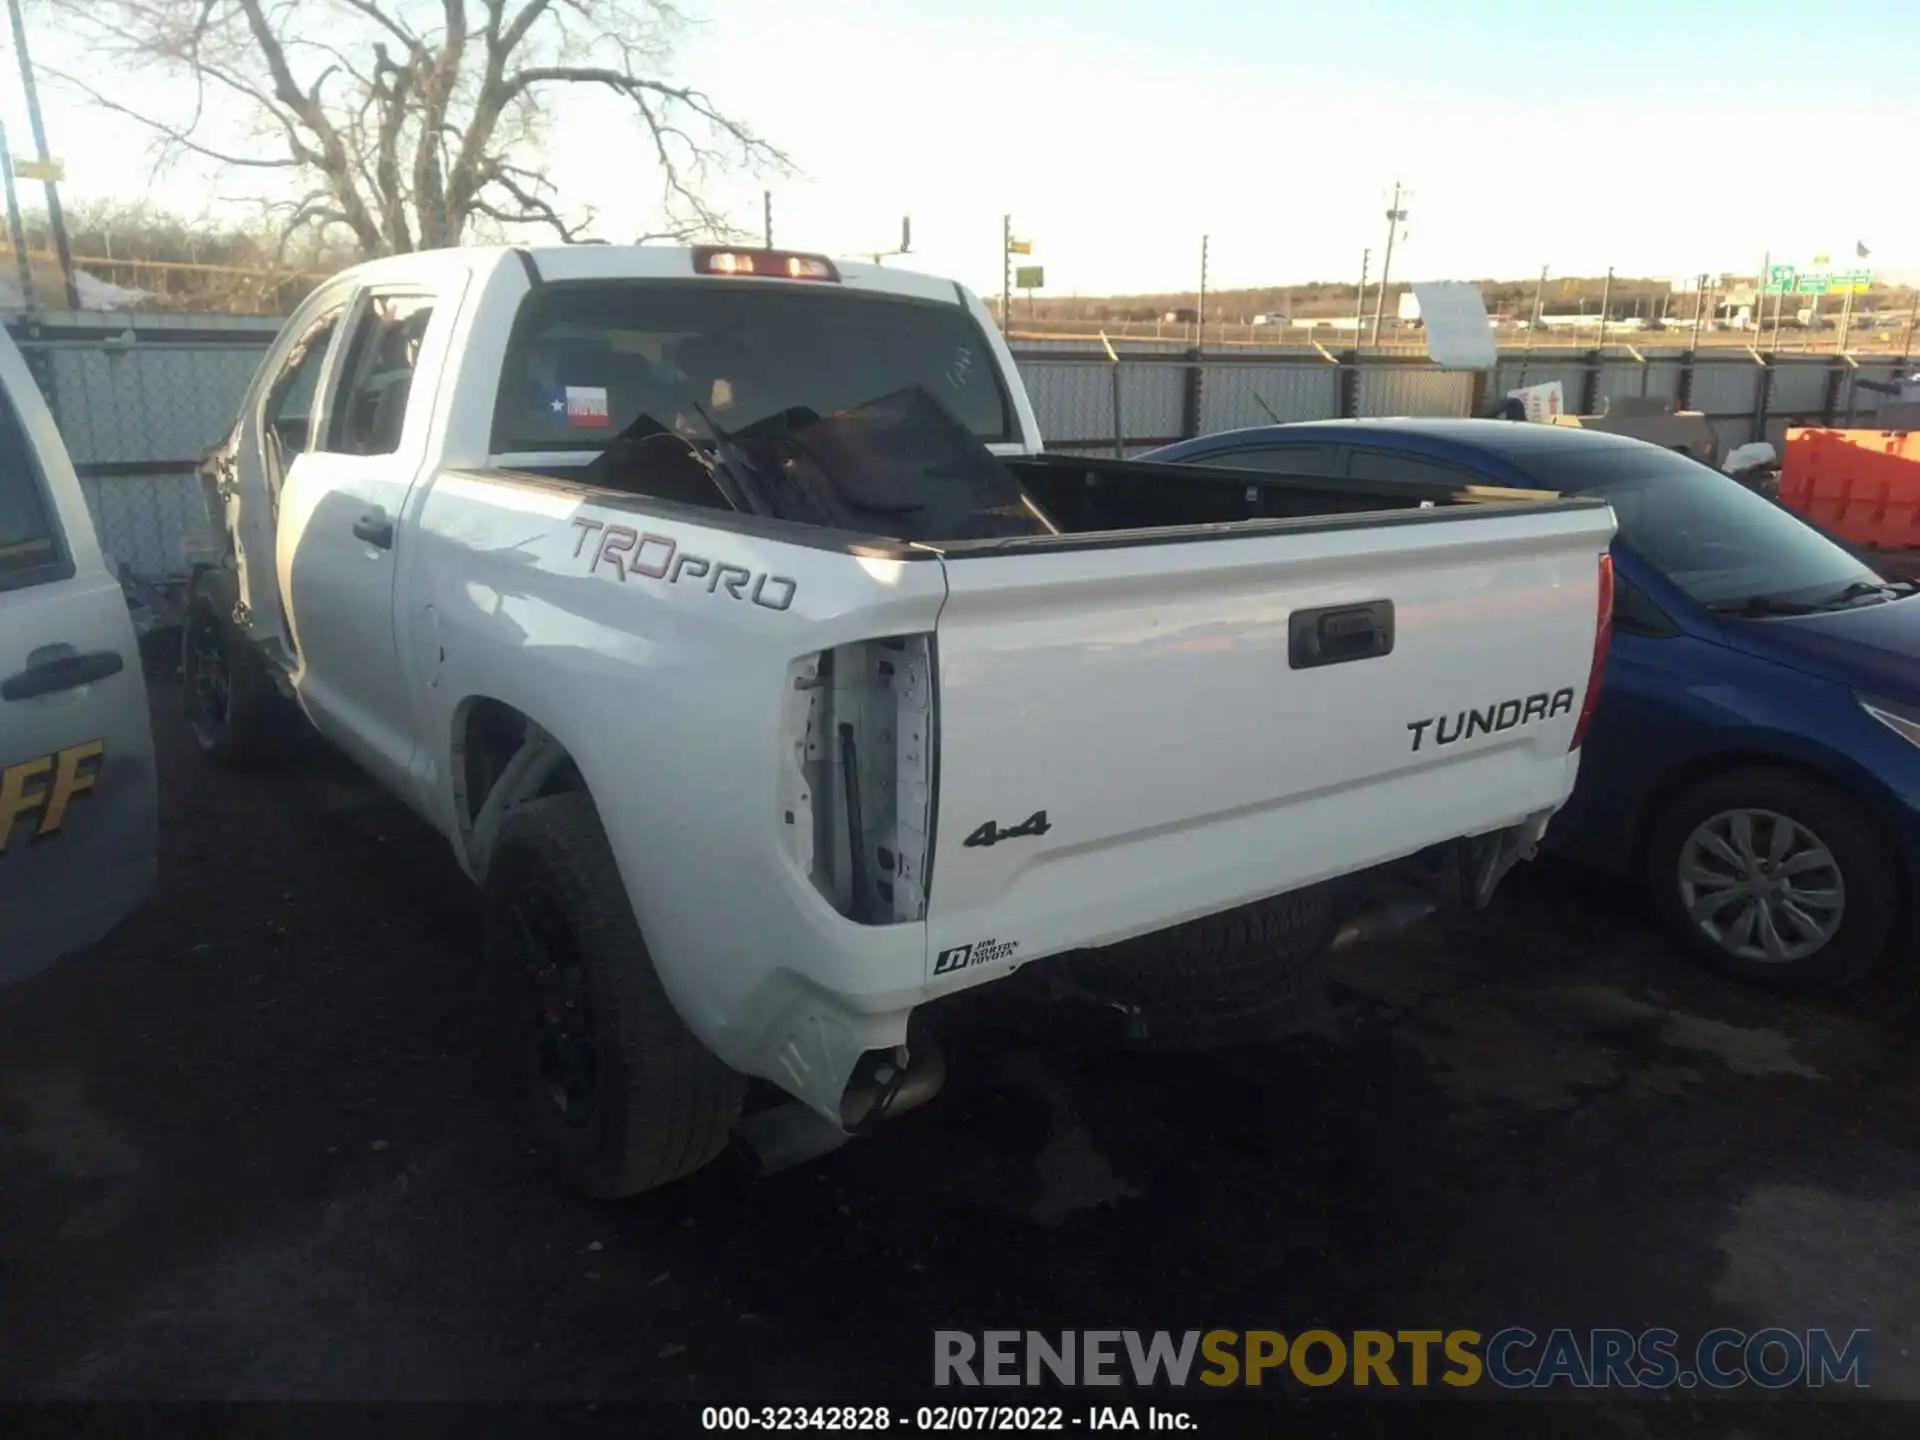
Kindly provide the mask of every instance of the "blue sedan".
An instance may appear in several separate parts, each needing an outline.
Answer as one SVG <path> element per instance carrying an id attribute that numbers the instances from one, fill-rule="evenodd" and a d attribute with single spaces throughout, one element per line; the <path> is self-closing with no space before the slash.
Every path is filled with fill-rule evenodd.
<path id="1" fill-rule="evenodd" d="M 1615 608 L 1604 683 L 1573 796 L 1549 830 L 1549 847 L 1646 884 L 1673 931 L 1719 969 L 1748 980 L 1810 986 L 1838 984 L 1866 970 L 1904 934 L 1920 858 L 1920 604 L 1912 586 L 1737 482 L 1685 456 L 1630 438 L 1515 421 L 1409 419 L 1270 426 L 1203 436 L 1154 451 L 1147 459 L 1376 479 L 1406 476 L 1607 497 L 1617 515 Z"/>

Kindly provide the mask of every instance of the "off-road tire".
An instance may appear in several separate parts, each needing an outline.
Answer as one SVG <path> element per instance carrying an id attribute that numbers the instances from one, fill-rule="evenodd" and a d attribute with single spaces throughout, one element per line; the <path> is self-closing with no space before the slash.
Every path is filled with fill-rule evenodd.
<path id="1" fill-rule="evenodd" d="M 1781 990 L 1816 991 L 1839 987 L 1866 973 L 1887 952 L 1902 909 L 1900 882 L 1888 847 L 1858 801 L 1826 783 L 1788 769 L 1760 766 L 1710 777 L 1687 789 L 1660 815 L 1649 831 L 1644 870 L 1656 906 L 1672 934 L 1713 969 L 1736 980 Z M 1677 881 L 1681 851 L 1689 836 L 1712 816 L 1738 809 L 1763 810 L 1789 817 L 1816 837 L 1834 857 L 1845 891 L 1840 927 L 1825 945 L 1801 960 L 1746 960 L 1729 952 L 1690 919 Z"/>
<path id="2" fill-rule="evenodd" d="M 304 716 L 277 690 L 267 662 L 231 618 L 238 592 L 232 575 L 222 570 L 206 568 L 197 571 L 189 585 L 181 631 L 181 671 L 183 702 L 191 731 L 201 750 L 216 764 L 229 768 L 248 768 L 284 760 L 294 750 L 305 726 Z M 225 672 L 225 696 L 222 702 L 211 702 L 201 686 L 202 645 L 217 651 Z"/>
<path id="3" fill-rule="evenodd" d="M 592 1198 L 619 1198 L 654 1189 L 699 1170 L 722 1151 L 740 1111 L 747 1080 L 711 1054 L 684 1025 L 662 987 L 595 809 L 586 794 L 568 793 L 532 801 L 514 811 L 501 827 L 484 880 L 486 970 L 498 1003 L 499 1041 L 516 1107 L 522 1111 L 545 1158 L 567 1183 Z M 544 904 L 581 978 L 589 1010 L 594 1074 L 591 1113 L 583 1120 L 570 1119 L 555 1100 L 539 1059 L 540 989 L 515 908 Z"/>
<path id="4" fill-rule="evenodd" d="M 1074 981 L 1091 994 L 1137 1008 L 1146 1025 L 1147 1043 L 1174 1048 L 1204 1048 L 1258 1039 L 1284 1029 L 1289 1018 L 1307 1016 L 1323 993 L 1330 965 L 1334 914 L 1331 892 L 1320 886 L 1254 903 L 1097 950 L 1079 952 L 1068 960 Z"/>

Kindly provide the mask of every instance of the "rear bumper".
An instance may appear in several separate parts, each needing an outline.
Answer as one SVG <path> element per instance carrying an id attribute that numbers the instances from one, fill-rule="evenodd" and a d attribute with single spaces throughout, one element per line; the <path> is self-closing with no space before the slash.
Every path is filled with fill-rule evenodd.
<path id="1" fill-rule="evenodd" d="M 714 1029 L 696 1026 L 716 1053 L 737 1069 L 770 1080 L 838 1126 L 844 1098 L 865 1057 L 906 1047 L 911 1017 L 922 1007 L 981 985 L 1008 979 L 1034 959 L 1050 959 L 1110 942 L 1104 939 L 1054 945 L 1045 955 L 1014 950 L 974 964 L 969 956 L 946 965 L 950 952 L 931 952 L 927 925 L 856 926 L 809 902 L 793 927 L 796 935 L 811 931 L 810 939 L 790 945 L 781 964 L 768 970 Z M 1485 834 L 1443 841 L 1358 874 L 1336 877 L 1346 902 L 1333 935 L 1336 945 L 1371 940 L 1392 916 L 1392 928 L 1404 928 L 1430 911 L 1482 908 L 1513 865 L 1533 855 L 1553 813 L 1549 806 Z M 1134 931 L 1149 935 L 1230 905 L 1171 917 Z M 1400 897 L 1426 900 L 1416 915 Z M 1263 890 L 1234 903 L 1265 899 L 1271 892 Z M 986 948 L 1013 943 L 988 940 Z"/>

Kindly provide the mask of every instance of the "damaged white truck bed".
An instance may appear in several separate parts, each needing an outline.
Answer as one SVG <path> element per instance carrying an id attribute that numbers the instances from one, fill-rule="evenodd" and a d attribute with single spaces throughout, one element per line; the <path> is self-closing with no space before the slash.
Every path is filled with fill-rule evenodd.
<path id="1" fill-rule="evenodd" d="M 907 1108 L 938 1086 L 916 1013 L 950 993 L 1102 950 L 1151 981 L 1154 936 L 1248 905 L 1284 905 L 1291 967 L 1364 902 L 1350 877 L 1456 868 L 1481 900 L 1569 794 L 1606 636 L 1613 518 L 1604 504 L 1395 484 L 1047 457 L 1011 357 L 977 298 L 943 279 L 761 251 L 572 247 L 446 251 L 379 261 L 335 277 L 290 320 L 205 473 L 226 552 L 199 575 L 185 641 L 195 730 L 215 758 L 258 757 L 297 705 L 319 731 L 445 834 L 486 897 L 488 948 L 542 1141 L 569 1178 L 595 1194 L 632 1193 L 697 1168 L 724 1144 L 755 1076 L 788 1094 L 837 1134 Z M 814 523 L 755 501 L 810 466 L 831 504 Z M 952 510 L 953 475 L 969 466 L 1025 499 Z M 840 439 L 812 423 L 899 392 L 919 397 Z M 933 454 L 922 482 L 894 465 L 892 492 L 858 458 Z M 1266 959 L 1223 956 L 1223 1004 Z"/>

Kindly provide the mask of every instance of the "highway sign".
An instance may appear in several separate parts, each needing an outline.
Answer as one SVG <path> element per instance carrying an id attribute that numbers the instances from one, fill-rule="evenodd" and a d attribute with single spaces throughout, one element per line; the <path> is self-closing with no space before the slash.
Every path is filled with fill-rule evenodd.
<path id="1" fill-rule="evenodd" d="M 1828 277 L 1830 293 L 1843 294 L 1864 294 L 1868 292 L 1871 282 L 1871 272 L 1867 270 L 1854 270 L 1834 273 Z"/>
<path id="2" fill-rule="evenodd" d="M 1025 240 L 1009 240 L 1007 245 L 1008 253 L 1013 254 L 1028 255 L 1032 253 L 1032 242 Z"/>
<path id="3" fill-rule="evenodd" d="M 1771 294 L 1782 294 L 1791 292 L 1794 288 L 1796 273 L 1795 267 L 1787 265 L 1773 265 L 1768 268 L 1762 293 Z"/>
<path id="4" fill-rule="evenodd" d="M 1796 277 L 1794 289 L 1795 293 L 1803 295 L 1826 295 L 1829 290 L 1830 277 L 1824 273 L 1819 274 L 1801 274 Z"/>
<path id="5" fill-rule="evenodd" d="M 1031 267 L 1017 267 L 1015 274 L 1015 286 L 1020 289 L 1029 290 L 1044 288 L 1044 267 L 1035 266 Z"/>
<path id="6" fill-rule="evenodd" d="M 57 159 L 40 160 L 14 160 L 12 168 L 14 175 L 20 180 L 36 180 L 58 182 L 64 179 L 64 163 Z"/>

